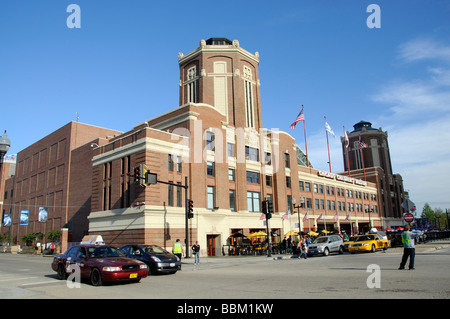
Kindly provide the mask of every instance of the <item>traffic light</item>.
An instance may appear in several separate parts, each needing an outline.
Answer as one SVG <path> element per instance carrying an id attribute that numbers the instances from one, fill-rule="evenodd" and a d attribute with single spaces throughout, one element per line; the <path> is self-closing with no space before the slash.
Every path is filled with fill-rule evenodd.
<path id="1" fill-rule="evenodd" d="M 267 214 L 267 200 L 263 200 L 262 203 L 262 212 L 263 214 Z"/>
<path id="2" fill-rule="evenodd" d="M 188 200 L 188 219 L 189 219 L 194 217 L 193 210 L 193 202 L 192 200 Z"/>
<path id="3" fill-rule="evenodd" d="M 272 217 L 273 211 L 273 205 L 272 201 L 268 200 L 267 201 L 267 219 L 270 219 Z"/>
<path id="4" fill-rule="evenodd" d="M 140 169 L 140 167 L 134 167 L 133 170 L 133 182 L 140 182 L 141 178 Z"/>

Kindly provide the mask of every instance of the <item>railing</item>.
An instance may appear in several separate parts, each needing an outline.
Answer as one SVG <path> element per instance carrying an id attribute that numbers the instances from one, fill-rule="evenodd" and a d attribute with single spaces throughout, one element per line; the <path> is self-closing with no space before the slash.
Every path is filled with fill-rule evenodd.
<path id="1" fill-rule="evenodd" d="M 264 243 L 262 244 L 237 245 L 223 245 L 223 251 L 224 255 L 229 256 L 252 256 L 267 255 L 267 244 Z M 276 254 L 281 253 L 280 248 L 278 244 L 271 244 L 272 251 L 271 249 L 272 254 Z"/>

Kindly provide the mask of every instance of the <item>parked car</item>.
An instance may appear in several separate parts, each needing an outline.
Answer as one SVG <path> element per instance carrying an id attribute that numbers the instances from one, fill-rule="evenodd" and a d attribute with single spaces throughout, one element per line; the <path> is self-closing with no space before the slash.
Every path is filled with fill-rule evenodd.
<path id="1" fill-rule="evenodd" d="M 327 236 L 321 236 L 316 238 L 313 243 L 308 246 L 308 257 L 317 254 L 322 254 L 326 256 L 333 252 L 337 252 L 341 255 L 344 251 L 344 243 L 341 237 L 337 235 L 331 235 Z"/>
<path id="2" fill-rule="evenodd" d="M 127 245 L 119 249 L 128 257 L 134 258 L 146 263 L 149 267 L 151 274 L 164 273 L 169 273 L 173 274 L 180 270 L 181 270 L 181 260 L 176 256 L 170 253 L 161 247 L 154 245 Z"/>
<path id="3" fill-rule="evenodd" d="M 353 253 L 363 251 L 369 251 L 374 252 L 378 249 L 382 249 L 387 250 L 390 245 L 389 240 L 384 238 L 378 234 L 370 234 L 366 235 L 359 236 L 352 244 L 350 244 L 348 249 L 350 253 Z"/>
<path id="4" fill-rule="evenodd" d="M 135 259 L 127 258 L 121 251 L 114 247 L 105 245 L 81 245 L 71 247 L 63 254 L 58 255 L 54 257 L 51 267 L 58 275 L 58 279 L 62 280 L 66 279 L 67 275 L 72 273 L 73 266 L 79 266 L 81 278 L 88 278 L 93 286 L 101 286 L 104 282 L 123 281 L 131 281 L 138 282 L 143 278 L 148 277 L 148 267 L 145 263 Z"/>

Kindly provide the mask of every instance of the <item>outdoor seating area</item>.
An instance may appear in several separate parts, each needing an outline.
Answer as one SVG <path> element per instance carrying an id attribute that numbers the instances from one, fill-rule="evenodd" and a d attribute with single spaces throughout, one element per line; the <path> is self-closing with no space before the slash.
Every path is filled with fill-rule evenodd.
<path id="1" fill-rule="evenodd" d="M 246 236 L 239 232 L 234 233 L 228 237 L 229 244 L 223 245 L 222 252 L 224 256 L 256 256 L 267 255 L 268 251 L 267 238 L 267 233 L 263 231 L 255 231 Z M 290 239 L 298 236 L 298 232 L 289 232 L 283 235 L 285 236 L 282 242 L 280 238 L 278 243 L 272 237 L 271 246 L 271 253 L 276 254 L 291 253 L 293 248 L 290 244 Z M 308 233 L 301 232 L 301 236 L 318 237 L 319 233 L 312 231 L 306 232 Z M 321 231 L 324 233 L 331 233 L 328 231 Z M 287 242 L 286 239 L 289 239 Z"/>

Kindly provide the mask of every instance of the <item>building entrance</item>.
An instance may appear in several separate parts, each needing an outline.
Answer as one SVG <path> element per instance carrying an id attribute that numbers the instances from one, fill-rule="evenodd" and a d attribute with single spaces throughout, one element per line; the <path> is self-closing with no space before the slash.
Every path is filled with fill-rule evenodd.
<path id="1" fill-rule="evenodd" d="M 216 256 L 216 241 L 217 235 L 207 235 L 207 256 Z"/>

